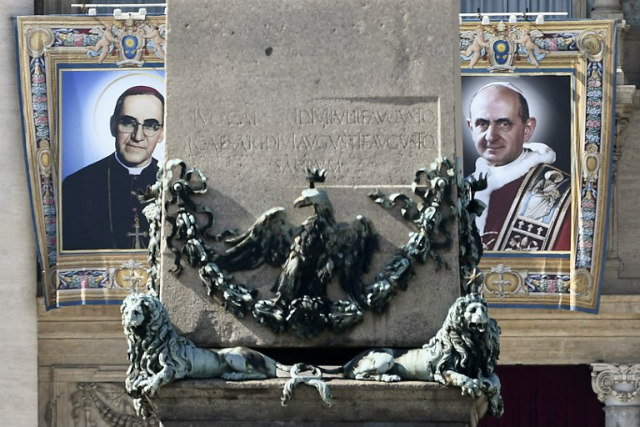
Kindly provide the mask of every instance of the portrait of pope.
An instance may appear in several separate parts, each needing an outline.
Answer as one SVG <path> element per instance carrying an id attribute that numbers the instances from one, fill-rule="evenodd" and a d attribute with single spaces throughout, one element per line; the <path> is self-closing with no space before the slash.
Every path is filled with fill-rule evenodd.
<path id="1" fill-rule="evenodd" d="M 465 122 L 465 175 L 479 179 L 486 176 L 487 188 L 475 196 L 487 206 L 476 222 L 485 250 L 504 251 L 537 251 L 542 250 L 567 251 L 571 249 L 571 174 L 568 166 L 571 149 L 571 108 L 569 78 L 565 78 L 551 79 L 554 87 L 539 91 L 541 82 L 532 77 L 525 81 L 521 78 L 494 78 L 476 81 L 471 77 L 463 78 L 463 90 L 473 82 L 473 89 L 467 88 L 467 104 Z M 552 90 L 560 101 L 554 102 L 545 94 Z M 556 132 L 538 132 L 542 125 Z M 537 139 L 538 135 L 548 135 L 551 140 Z M 476 159 L 471 163 L 467 157 Z M 558 110 L 551 112 L 552 107 Z"/>

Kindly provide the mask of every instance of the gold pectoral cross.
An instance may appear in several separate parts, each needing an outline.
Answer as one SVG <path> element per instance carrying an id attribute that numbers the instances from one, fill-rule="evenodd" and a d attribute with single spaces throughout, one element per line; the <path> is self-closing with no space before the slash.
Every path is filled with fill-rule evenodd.
<path id="1" fill-rule="evenodd" d="M 135 232 L 128 232 L 127 237 L 133 237 L 133 249 L 143 249 L 143 247 L 140 238 L 143 237 L 148 237 L 148 232 L 140 232 L 140 223 L 139 218 L 137 212 L 134 217 L 134 223 L 133 227 Z"/>

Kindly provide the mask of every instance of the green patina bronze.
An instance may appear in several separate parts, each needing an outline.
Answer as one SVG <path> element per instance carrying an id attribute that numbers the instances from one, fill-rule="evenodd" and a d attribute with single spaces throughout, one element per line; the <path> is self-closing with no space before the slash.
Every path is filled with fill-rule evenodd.
<path id="1" fill-rule="evenodd" d="M 199 269 L 199 275 L 210 296 L 219 295 L 224 306 L 239 318 L 251 313 L 255 319 L 278 333 L 290 330 L 305 340 L 314 337 L 327 328 L 335 332 L 341 332 L 359 323 L 367 310 L 379 313 L 385 311 L 393 296 L 400 290 L 407 290 L 415 262 L 426 263 L 431 258 L 439 267 L 446 266 L 439 253 L 450 248 L 452 240 L 448 229 L 456 217 L 460 218 L 462 277 L 467 279 L 482 253 L 473 219 L 476 211 L 482 208 L 470 197 L 463 197 L 478 186 L 456 181 L 454 164 L 446 158 L 437 160 L 429 169 L 417 170 L 412 188 L 414 198 L 399 192 L 388 197 L 377 191 L 369 197 L 385 208 L 399 207 L 403 217 L 414 230 L 410 232 L 408 242 L 389 258 L 371 284 L 362 283 L 361 277 L 368 268 L 377 245 L 376 231 L 370 220 L 360 214 L 351 224 L 338 224 L 334 218 L 332 205 L 326 192 L 314 187 L 326 179 L 325 171 L 309 170 L 306 178 L 310 185 L 293 204 L 297 207 L 313 207 L 314 213 L 298 226 L 287 222 L 285 209 L 280 207 L 267 210 L 241 235 L 229 229 L 215 236 L 209 233 L 215 222 L 213 210 L 195 202 L 194 197 L 207 191 L 207 178 L 197 169 L 189 169 L 180 159 L 167 162 L 163 185 L 170 195 L 164 207 L 164 216 L 172 228 L 165 241 L 174 254 L 174 273 L 181 274 L 185 264 Z M 275 298 L 258 299 L 257 291 L 246 285 L 234 282 L 232 272 L 256 269 L 265 263 L 281 270 L 273 288 Z M 348 297 L 334 302 L 327 296 L 327 286 L 334 277 L 338 278 Z M 159 201 L 154 200 L 150 209 L 150 221 L 158 220 Z M 229 247 L 220 253 L 209 242 L 224 240 Z M 150 248 L 157 252 L 157 239 L 152 237 Z M 156 184 L 153 194 L 159 198 L 160 184 Z M 453 200 L 455 192 L 460 194 L 458 207 Z M 153 199 L 150 192 L 147 200 Z"/>
<path id="2" fill-rule="evenodd" d="M 181 378 L 217 378 L 239 380 L 275 378 L 277 369 L 288 371 L 291 378 L 283 388 L 282 405 L 290 399 L 297 384 L 304 383 L 316 387 L 323 401 L 331 405 L 330 388 L 323 379 L 323 373 L 342 373 L 344 378 L 390 382 L 406 380 L 434 381 L 447 386 L 460 387 L 464 395 L 487 397 L 492 415 L 499 417 L 503 411 L 500 383 L 495 371 L 500 349 L 499 343 L 500 327 L 489 316 L 486 300 L 477 292 L 484 279 L 477 266 L 483 252 L 474 219 L 485 207 L 472 196 L 487 182 L 456 180 L 454 163 L 440 158 L 428 168 L 417 171 L 412 188 L 416 203 L 411 196 L 397 193 L 387 197 L 377 191 L 369 197 L 387 209 L 398 207 L 402 215 L 414 228 L 407 242 L 388 261 L 372 285 L 362 285 L 359 278 L 368 265 L 376 243 L 373 225 L 360 215 L 350 226 L 336 226 L 327 193 L 314 187 L 326 177 L 323 171 L 308 171 L 309 187 L 295 203 L 299 206 L 313 206 L 315 214 L 296 227 L 286 223 L 283 208 L 273 208 L 261 216 L 248 231 L 238 236 L 230 230 L 213 236 L 209 232 L 215 219 L 211 209 L 196 204 L 191 197 L 206 192 L 207 178 L 196 169 L 188 169 L 180 159 L 167 162 L 164 178 L 139 197 L 149 205 L 143 210 L 150 223 L 148 294 L 131 293 L 121 307 L 123 325 L 128 344 L 129 367 L 125 386 L 139 414 L 146 417 L 154 413 L 151 400 L 161 386 Z M 303 338 L 312 337 L 327 327 L 339 331 L 360 321 L 363 309 L 382 312 L 396 291 L 407 289 L 414 262 L 424 263 L 431 259 L 439 266 L 446 266 L 438 252 L 450 247 L 452 239 L 447 227 L 457 216 L 459 220 L 461 296 L 453 304 L 442 327 L 429 342 L 419 349 L 400 350 L 383 348 L 366 351 L 339 368 L 331 370 L 299 363 L 288 367 L 256 351 L 242 347 L 213 350 L 199 348 L 175 330 L 163 305 L 158 299 L 158 261 L 162 213 L 161 200 L 163 188 L 170 194 L 163 215 L 173 228 L 166 240 L 175 257 L 175 273 L 180 275 L 185 257 L 188 265 L 199 269 L 199 275 L 210 296 L 220 292 L 227 308 L 240 318 L 250 311 L 255 318 L 278 332 L 290 329 Z M 256 291 L 234 281 L 230 272 L 254 268 L 264 262 L 283 267 L 275 287 L 276 297 L 270 300 L 256 300 Z M 333 302 L 326 297 L 326 283 L 337 273 L 350 299 Z M 217 253 L 206 242 L 224 240 L 231 246 L 222 253 Z M 291 271 L 302 268 L 307 281 L 301 283 Z M 357 268 L 345 269 L 335 257 L 357 264 Z M 296 256 L 315 257 L 314 263 L 306 264 Z M 317 239 L 330 245 L 304 245 Z M 455 190 L 459 196 L 457 206 L 451 197 Z"/>

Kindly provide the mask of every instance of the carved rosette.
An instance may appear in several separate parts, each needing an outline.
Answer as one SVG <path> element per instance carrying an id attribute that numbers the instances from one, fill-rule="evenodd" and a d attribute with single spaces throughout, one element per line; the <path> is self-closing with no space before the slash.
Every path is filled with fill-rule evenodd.
<path id="1" fill-rule="evenodd" d="M 577 38 L 578 49 L 585 54 L 590 61 L 597 62 L 601 61 L 605 52 L 605 43 L 601 35 L 598 31 L 591 30 L 587 30 L 580 33 Z"/>
<path id="2" fill-rule="evenodd" d="M 617 365 L 602 363 L 595 363 L 591 365 L 592 367 L 592 387 L 599 400 L 609 406 L 633 406 L 640 405 L 640 364 L 630 365 L 621 364 Z"/>
<path id="3" fill-rule="evenodd" d="M 27 29 L 27 46 L 30 56 L 37 58 L 43 56 L 46 50 L 52 46 L 55 40 L 54 32 L 50 28 L 44 27 L 39 27 L 35 28 Z"/>

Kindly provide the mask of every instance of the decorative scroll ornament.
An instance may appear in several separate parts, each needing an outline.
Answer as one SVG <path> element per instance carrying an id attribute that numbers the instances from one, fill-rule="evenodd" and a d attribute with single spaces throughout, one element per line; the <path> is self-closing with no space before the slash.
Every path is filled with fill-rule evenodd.
<path id="1" fill-rule="evenodd" d="M 611 399 L 626 403 L 638 399 L 640 391 L 640 365 L 617 365 L 601 363 L 594 363 L 592 366 L 592 387 L 599 400 L 604 403 Z"/>
<path id="2" fill-rule="evenodd" d="M 570 290 L 573 298 L 588 300 L 592 298 L 594 290 L 593 287 L 593 277 L 591 273 L 586 269 L 575 269 L 574 274 L 572 278 Z"/>
<path id="3" fill-rule="evenodd" d="M 580 51 L 584 53 L 589 61 L 596 62 L 602 61 L 605 51 L 605 42 L 600 32 L 593 30 L 587 30 L 580 33 L 577 38 L 577 44 Z"/>
<path id="4" fill-rule="evenodd" d="M 27 30 L 27 48 L 31 57 L 38 58 L 43 56 L 46 50 L 53 45 L 55 38 L 52 30 L 47 27 L 40 27 L 36 28 L 31 28 Z"/>
<path id="5" fill-rule="evenodd" d="M 208 207 L 197 205 L 192 197 L 207 191 L 206 177 L 196 169 L 189 169 L 180 159 L 167 162 L 164 184 L 169 193 L 165 208 L 165 219 L 171 224 L 171 231 L 165 240 L 175 256 L 175 273 L 180 274 L 185 260 L 191 267 L 199 268 L 199 275 L 210 296 L 221 295 L 223 305 L 239 318 L 250 312 L 256 320 L 278 333 L 288 330 L 305 339 L 312 338 L 327 328 L 340 332 L 360 322 L 366 309 L 382 313 L 398 289 L 405 290 L 412 275 L 414 262 L 424 263 L 431 258 L 440 266 L 444 264 L 438 252 L 450 247 L 452 239 L 447 229 L 448 225 L 458 214 L 458 208 L 466 212 L 478 211 L 479 206 L 467 200 L 464 207 L 455 205 L 452 198 L 455 188 L 455 167 L 451 161 L 443 159 L 416 173 L 413 191 L 422 200 L 416 204 L 409 196 L 394 193 L 389 200 L 379 192 L 369 196 L 384 207 L 400 206 L 402 215 L 417 230 L 410 233 L 408 242 L 388 260 L 372 284 L 362 284 L 361 277 L 368 267 L 377 245 L 376 234 L 372 222 L 360 215 L 350 224 L 337 224 L 333 215 L 333 208 L 326 192 L 314 187 L 325 180 L 325 171 L 309 170 L 307 178 L 310 185 L 293 204 L 296 208 L 313 207 L 313 214 L 298 226 L 287 222 L 284 208 L 272 208 L 261 215 L 247 231 L 239 235 L 228 229 L 218 235 L 209 234 L 214 222 L 214 214 Z M 254 269 L 265 263 L 282 270 L 272 288 L 276 298 L 257 300 L 257 291 L 243 284 L 233 282 L 232 272 Z M 329 299 L 326 289 L 333 277 L 337 278 L 349 298 L 336 301 Z M 230 247 L 220 254 L 207 242 L 224 240 Z M 467 259 L 479 258 L 482 250 L 469 248 Z M 160 184 L 145 199 L 158 198 Z M 149 213 L 156 217 L 159 203 L 156 199 Z M 157 250 L 157 241 L 152 238 L 150 254 Z M 151 229 L 157 228 L 150 217 Z"/>
<path id="6" fill-rule="evenodd" d="M 488 71 L 514 71 L 516 68 L 515 64 L 517 59 L 522 58 L 537 68 L 549 51 L 543 48 L 541 41 L 545 35 L 529 23 L 509 25 L 502 22 L 489 26 L 478 25 L 474 31 L 466 31 L 461 33 L 461 46 L 460 57 L 461 61 L 469 61 L 469 68 L 474 68 L 480 59 L 485 58 L 489 61 Z"/>
<path id="7" fill-rule="evenodd" d="M 77 386 L 77 391 L 72 394 L 71 398 L 73 405 L 72 413 L 75 425 L 90 426 L 98 425 L 98 420 L 94 413 L 95 411 L 99 417 L 110 426 L 127 427 L 155 427 L 159 425 L 158 420 L 154 417 L 150 417 L 146 419 L 142 419 L 137 416 L 129 398 L 121 384 L 101 383 L 79 383 Z"/>

